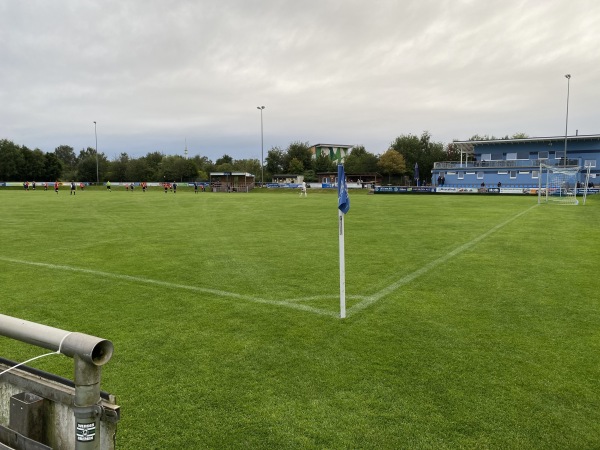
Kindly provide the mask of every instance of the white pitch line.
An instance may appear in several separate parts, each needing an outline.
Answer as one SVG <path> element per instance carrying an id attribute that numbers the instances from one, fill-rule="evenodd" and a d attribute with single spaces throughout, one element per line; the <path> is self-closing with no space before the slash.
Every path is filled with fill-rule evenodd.
<path id="1" fill-rule="evenodd" d="M 0 256 L 0 261 L 12 263 L 46 268 L 48 269 L 74 272 L 139 283 L 155 285 L 164 287 L 197 292 L 222 297 L 237 299 L 251 302 L 285 307 L 314 313 L 331 317 L 337 317 L 336 313 L 302 304 L 285 301 L 270 300 L 226 291 L 187 285 L 173 283 L 141 277 L 119 274 L 69 266 L 21 260 L 10 258 Z"/>
<path id="2" fill-rule="evenodd" d="M 519 213 L 505 221 L 495 226 L 491 229 L 481 235 L 462 245 L 443 256 L 429 263 L 417 270 L 405 276 L 379 291 L 367 297 L 362 301 L 356 304 L 347 310 L 347 316 L 352 315 L 366 308 L 405 285 L 455 256 L 467 250 L 500 229 L 528 212 L 539 205 L 535 205 Z"/>

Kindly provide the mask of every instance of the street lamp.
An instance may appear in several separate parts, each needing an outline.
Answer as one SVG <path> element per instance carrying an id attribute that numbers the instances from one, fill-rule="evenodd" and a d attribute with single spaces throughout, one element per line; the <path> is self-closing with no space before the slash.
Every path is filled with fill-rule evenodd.
<path id="1" fill-rule="evenodd" d="M 99 172 L 98 157 L 97 146 L 98 148 L 97 141 L 97 126 L 96 121 L 94 121 L 95 137 L 95 149 L 96 159 L 97 185 L 99 185 Z"/>
<path id="2" fill-rule="evenodd" d="M 256 106 L 258 107 L 256 108 L 260 110 L 261 118 L 261 187 L 265 186 L 264 185 L 264 148 L 263 127 L 263 111 L 265 108 L 265 106 Z"/>
<path id="3" fill-rule="evenodd" d="M 568 87 L 567 92 L 566 116 L 565 136 L 564 157 L 564 164 L 566 167 L 567 163 L 567 139 L 568 121 L 569 101 L 570 81 L 571 75 L 566 73 L 565 77 L 567 80 Z"/>

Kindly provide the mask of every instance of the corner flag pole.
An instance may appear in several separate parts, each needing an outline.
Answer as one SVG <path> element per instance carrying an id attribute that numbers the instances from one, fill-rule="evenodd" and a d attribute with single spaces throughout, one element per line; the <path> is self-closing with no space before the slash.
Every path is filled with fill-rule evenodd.
<path id="1" fill-rule="evenodd" d="M 346 316 L 345 286 L 345 251 L 344 228 L 344 213 L 338 209 L 339 223 L 339 260 L 340 282 L 340 318 L 345 318 Z"/>
<path id="2" fill-rule="evenodd" d="M 344 166 L 340 164 L 338 167 L 338 213 L 339 239 L 339 256 L 340 278 L 340 318 L 346 318 L 345 279 L 345 264 L 344 231 L 344 216 L 349 211 L 350 205 L 350 201 L 348 195 L 346 179 L 344 170 Z"/>

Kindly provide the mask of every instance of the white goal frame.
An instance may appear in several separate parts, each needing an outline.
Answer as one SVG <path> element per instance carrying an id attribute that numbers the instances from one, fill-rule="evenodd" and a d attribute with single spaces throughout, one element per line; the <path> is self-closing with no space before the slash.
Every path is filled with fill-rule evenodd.
<path id="1" fill-rule="evenodd" d="M 585 168 L 586 170 L 585 174 L 586 173 L 584 189 L 583 196 L 583 205 L 585 205 L 588 191 L 590 177 L 591 169 L 591 164 L 587 164 Z"/>
<path id="2" fill-rule="evenodd" d="M 538 182 L 538 204 L 542 203 L 546 203 L 566 205 L 578 205 L 577 192 L 579 170 L 579 166 L 566 166 L 548 165 L 540 162 L 540 170 Z"/>

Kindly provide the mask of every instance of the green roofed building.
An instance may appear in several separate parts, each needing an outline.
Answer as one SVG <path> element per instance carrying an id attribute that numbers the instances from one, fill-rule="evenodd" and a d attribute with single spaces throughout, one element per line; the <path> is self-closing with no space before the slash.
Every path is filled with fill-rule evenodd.
<path id="1" fill-rule="evenodd" d="M 344 163 L 345 159 L 353 145 L 329 144 L 315 144 L 309 148 L 311 149 L 313 160 L 323 155 L 328 157 L 337 164 L 341 164 Z"/>

